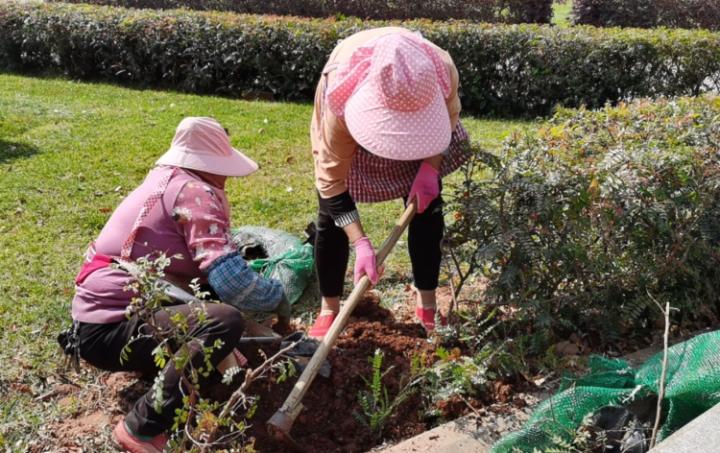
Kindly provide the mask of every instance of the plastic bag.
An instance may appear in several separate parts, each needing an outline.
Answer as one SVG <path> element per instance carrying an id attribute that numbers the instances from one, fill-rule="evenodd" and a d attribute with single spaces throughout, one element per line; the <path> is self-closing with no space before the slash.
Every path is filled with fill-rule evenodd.
<path id="1" fill-rule="evenodd" d="M 314 263 L 313 245 L 303 243 L 297 238 L 283 231 L 264 227 L 245 226 L 232 230 L 232 239 L 252 269 L 267 278 L 272 278 L 280 281 L 283 286 L 288 301 L 292 304 L 299 300 L 313 275 Z"/>

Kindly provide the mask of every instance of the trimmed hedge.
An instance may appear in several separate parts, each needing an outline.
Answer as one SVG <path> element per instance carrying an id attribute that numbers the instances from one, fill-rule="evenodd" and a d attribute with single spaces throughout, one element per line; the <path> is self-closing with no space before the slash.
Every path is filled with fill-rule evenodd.
<path id="1" fill-rule="evenodd" d="M 514 135 L 507 140 L 500 156 L 479 152 L 464 181 L 448 199 L 448 212 L 455 212 L 456 222 L 450 226 L 447 238 L 463 261 L 488 278 L 487 303 L 509 304 L 518 309 L 517 319 L 522 319 L 550 343 L 580 331 L 609 342 L 634 335 L 642 337 L 663 318 L 652 299 L 680 308 L 672 324 L 693 329 L 698 321 L 705 325 L 720 318 L 720 104 L 718 96 L 649 101 L 644 100 L 595 111 L 582 110 L 562 111 L 536 133 Z"/>
<path id="2" fill-rule="evenodd" d="M 337 21 L 181 11 L 152 11 L 80 5 L 0 3 L 0 69 L 54 72 L 80 78 L 232 96 L 262 96 L 278 99 L 311 100 L 322 67 L 338 40 L 361 29 L 392 23 L 351 20 Z M 720 35 L 705 31 L 613 29 L 609 30 L 586 27 L 563 28 L 534 25 L 501 25 L 412 21 L 403 23 L 408 28 L 415 29 L 451 53 L 460 72 L 463 104 L 465 111 L 500 116 L 533 116 L 549 114 L 557 104 L 572 107 L 583 104 L 592 107 L 633 97 L 665 95 L 694 95 L 717 86 L 720 79 Z"/>
<path id="3" fill-rule="evenodd" d="M 371 19 L 398 19 L 403 20 L 419 18 L 425 18 L 437 20 L 458 19 L 499 23 L 549 23 L 552 17 L 552 0 L 397 0 L 393 1 L 381 0 L 201 0 L 70 0 L 69 3 L 83 3 L 138 8 L 164 9 L 183 8 L 206 11 L 211 10 L 250 14 L 270 14 L 312 17 L 330 17 L 340 15 Z"/>
<path id="4" fill-rule="evenodd" d="M 598 26 L 651 27 L 665 26 L 675 28 L 705 28 L 713 30 L 720 30 L 720 0 L 574 0 L 572 14 L 574 23 Z"/>

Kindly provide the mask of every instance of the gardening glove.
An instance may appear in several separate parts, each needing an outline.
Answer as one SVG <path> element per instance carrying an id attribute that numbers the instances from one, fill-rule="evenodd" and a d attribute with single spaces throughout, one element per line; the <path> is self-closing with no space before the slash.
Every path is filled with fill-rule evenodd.
<path id="1" fill-rule="evenodd" d="M 363 275 L 367 275 L 373 285 L 377 283 L 379 276 L 376 264 L 376 258 L 375 251 L 369 239 L 365 235 L 355 241 L 353 245 L 356 254 L 354 270 L 354 284 L 357 284 Z"/>
<path id="2" fill-rule="evenodd" d="M 423 213 L 433 200 L 438 197 L 440 191 L 439 186 L 439 171 L 429 164 L 423 161 L 415 178 L 408 196 L 408 203 L 412 202 L 413 198 L 417 198 L 417 213 Z"/>

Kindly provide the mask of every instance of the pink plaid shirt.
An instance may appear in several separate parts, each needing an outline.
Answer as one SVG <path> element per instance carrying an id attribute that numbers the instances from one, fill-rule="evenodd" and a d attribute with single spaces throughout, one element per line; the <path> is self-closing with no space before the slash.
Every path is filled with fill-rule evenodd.
<path id="1" fill-rule="evenodd" d="M 379 202 L 406 197 L 409 193 L 422 161 L 402 161 L 383 158 L 360 148 L 354 155 L 347 182 L 348 188 L 353 199 L 358 202 Z M 457 126 L 452 135 L 450 146 L 444 156 L 440 170 L 440 176 L 444 177 L 459 168 L 470 156 L 470 148 L 466 146 L 469 136 L 459 121 Z"/>

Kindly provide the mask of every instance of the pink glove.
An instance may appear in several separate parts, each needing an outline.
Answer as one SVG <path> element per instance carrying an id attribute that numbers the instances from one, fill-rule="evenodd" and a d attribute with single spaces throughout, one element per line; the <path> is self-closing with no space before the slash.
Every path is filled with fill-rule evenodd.
<path id="1" fill-rule="evenodd" d="M 423 161 L 415 178 L 408 197 L 408 203 L 417 197 L 417 213 L 423 213 L 434 199 L 438 197 L 439 193 L 439 172 L 434 167 Z"/>
<path id="2" fill-rule="evenodd" d="M 353 244 L 356 254 L 354 270 L 354 284 L 357 284 L 363 275 L 367 275 L 373 285 L 377 283 L 379 276 L 376 265 L 376 258 L 375 251 L 369 239 L 365 235 L 355 241 Z"/>

